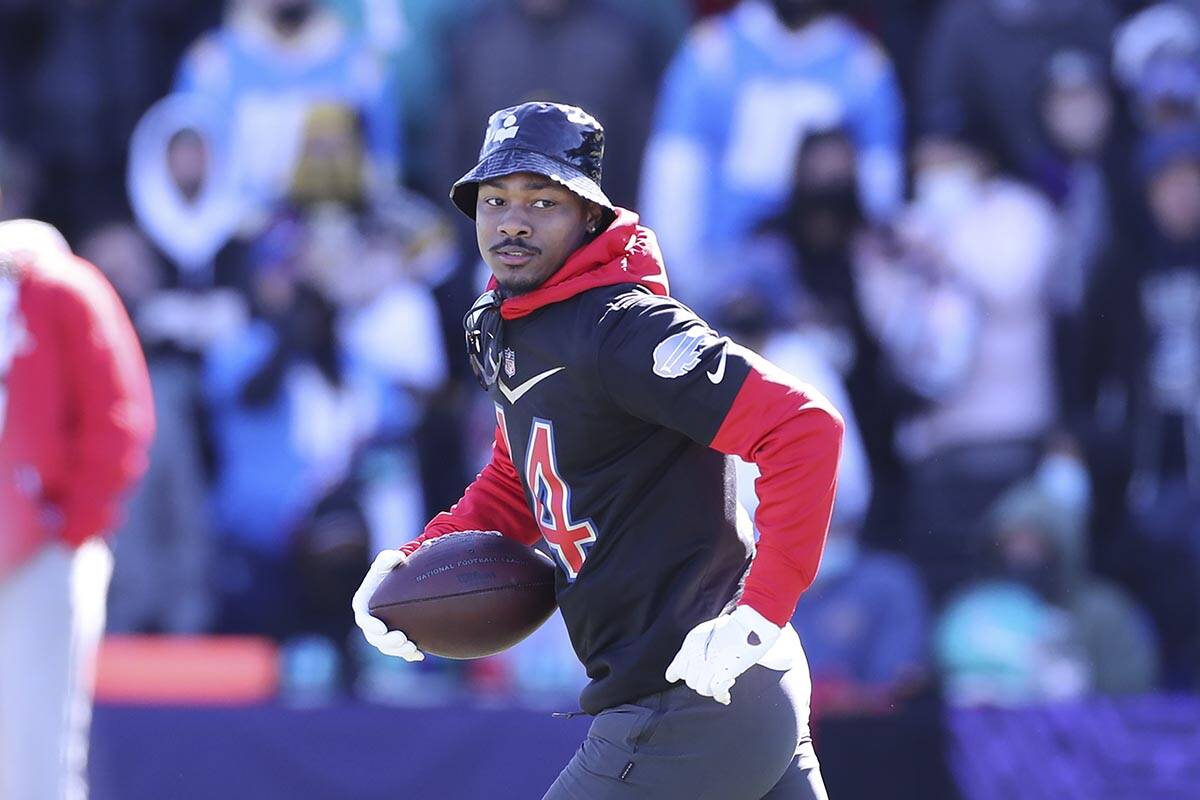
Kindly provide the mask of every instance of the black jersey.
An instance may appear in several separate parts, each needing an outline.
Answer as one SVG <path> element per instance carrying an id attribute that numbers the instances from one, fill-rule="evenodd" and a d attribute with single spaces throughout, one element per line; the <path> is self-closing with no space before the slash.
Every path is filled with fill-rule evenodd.
<path id="1" fill-rule="evenodd" d="M 593 683 L 583 693 L 582 708 L 591 712 L 666 688 L 663 673 L 687 632 L 698 623 L 718 615 L 735 597 L 755 547 L 748 524 L 738 534 L 734 468 L 729 457 L 708 448 L 749 370 L 746 361 L 684 306 L 631 285 L 596 288 L 505 324 L 500 379 L 492 390 L 501 429 L 536 522 L 559 564 L 558 600 L 571 640 Z"/>
<path id="2" fill-rule="evenodd" d="M 435 518 L 408 551 L 421 541 L 453 530 L 494 529 L 529 544 L 544 539 L 558 563 L 557 597 L 573 645 L 591 680 L 580 698 L 583 710 L 593 713 L 667 688 L 665 671 L 690 629 L 745 601 L 778 625 L 785 624 L 816 568 L 832 508 L 841 421 L 821 397 L 750 352 L 716 333 L 686 307 L 669 297 L 654 237 L 628 211 L 623 213 L 602 237 L 578 251 L 544 288 L 504 301 L 499 345 L 485 367 L 498 378 L 489 390 L 496 408 L 497 434 L 493 458 L 455 507 Z M 759 464 L 758 555 L 749 518 L 738 510 L 733 462 L 732 453 Z"/>

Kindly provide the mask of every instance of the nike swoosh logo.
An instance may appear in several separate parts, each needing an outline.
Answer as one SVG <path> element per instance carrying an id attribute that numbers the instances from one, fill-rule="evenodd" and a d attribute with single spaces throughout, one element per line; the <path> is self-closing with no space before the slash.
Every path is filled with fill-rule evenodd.
<path id="1" fill-rule="evenodd" d="M 715 370 L 706 373 L 709 380 L 715 385 L 722 382 L 725 372 L 727 349 L 727 345 L 723 345 L 722 348 L 719 362 Z"/>
<path id="2" fill-rule="evenodd" d="M 515 405 L 524 395 L 538 384 L 547 378 L 565 369 L 565 367 L 560 366 L 541 373 L 529 379 L 515 388 L 510 390 L 502 380 L 498 381 L 498 385 L 502 395 L 508 400 L 510 404 Z"/>

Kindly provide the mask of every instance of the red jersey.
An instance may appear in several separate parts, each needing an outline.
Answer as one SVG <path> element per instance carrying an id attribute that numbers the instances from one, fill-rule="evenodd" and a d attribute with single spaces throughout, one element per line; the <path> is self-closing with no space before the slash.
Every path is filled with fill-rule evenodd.
<path id="1" fill-rule="evenodd" d="M 94 266 L 57 247 L 11 235 L 0 237 L 0 576 L 14 569 L 51 540 L 76 546 L 92 536 L 109 532 L 117 522 L 120 497 L 144 471 L 155 424 L 148 373 L 136 334 L 113 288 Z"/>

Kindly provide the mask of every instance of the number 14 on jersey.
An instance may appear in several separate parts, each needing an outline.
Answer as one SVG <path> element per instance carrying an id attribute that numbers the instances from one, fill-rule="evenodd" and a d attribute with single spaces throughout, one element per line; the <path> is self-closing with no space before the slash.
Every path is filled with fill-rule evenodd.
<path id="1" fill-rule="evenodd" d="M 586 559 L 588 550 L 598 537 L 591 519 L 575 520 L 571 513 L 571 492 L 558 467 L 553 422 L 534 417 L 525 454 L 524 478 L 532 496 L 534 517 L 544 538 L 553 550 L 561 567 L 571 582 L 576 578 Z M 498 423 L 503 434 L 507 439 L 506 421 L 502 409 L 497 408 Z"/>

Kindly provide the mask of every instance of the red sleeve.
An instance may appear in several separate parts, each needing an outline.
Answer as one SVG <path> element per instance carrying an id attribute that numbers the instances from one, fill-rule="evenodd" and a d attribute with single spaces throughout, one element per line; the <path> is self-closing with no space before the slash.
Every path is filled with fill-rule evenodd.
<path id="1" fill-rule="evenodd" d="M 121 496 L 141 477 L 147 467 L 149 447 L 154 433 L 155 417 L 148 373 L 139 342 L 128 317 L 114 290 L 97 270 L 85 261 L 74 261 L 79 271 L 61 285 L 65 288 L 60 305 L 63 329 L 64 363 L 71 368 L 67 383 L 74 415 L 69 435 L 71 440 L 69 482 L 56 490 L 53 500 L 64 515 L 62 538 L 75 547 L 94 535 L 108 533 L 119 521 Z"/>
<path id="2" fill-rule="evenodd" d="M 801 593 L 810 585 L 818 567 L 832 511 L 843 428 L 841 416 L 820 393 L 762 359 L 756 359 L 711 445 L 715 450 L 754 462 L 762 473 L 755 486 L 759 504 L 755 519 L 760 536 L 754 561 L 749 572 L 741 602 L 751 606 L 769 620 L 781 626 L 790 620 Z"/>
<path id="3" fill-rule="evenodd" d="M 535 544 L 542 536 L 526 500 L 523 488 L 498 427 L 491 460 L 467 488 L 461 500 L 448 511 L 440 513 L 429 522 L 421 536 L 403 546 L 401 550 L 407 555 L 416 550 L 423 542 L 451 532 L 471 530 L 497 531 L 528 546 Z"/>

